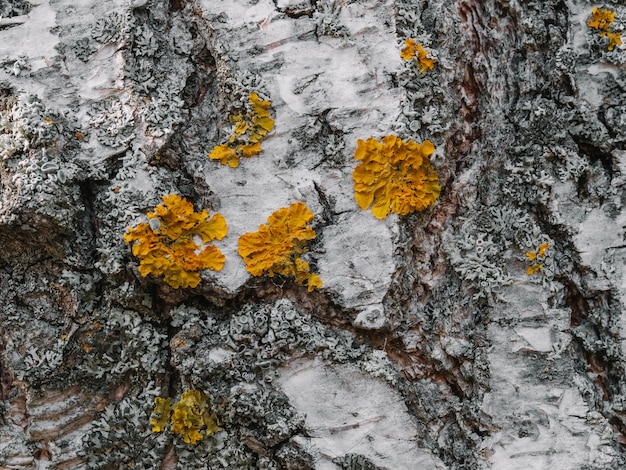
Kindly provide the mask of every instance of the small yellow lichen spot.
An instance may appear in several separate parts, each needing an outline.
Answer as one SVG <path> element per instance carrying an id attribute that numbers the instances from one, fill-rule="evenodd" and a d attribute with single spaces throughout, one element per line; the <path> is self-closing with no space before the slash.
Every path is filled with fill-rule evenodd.
<path id="1" fill-rule="evenodd" d="M 51 125 L 55 122 L 51 119 L 52 118 L 46 117 L 44 121 L 45 124 L 47 125 Z"/>
<path id="2" fill-rule="evenodd" d="M 609 27 L 613 23 L 616 13 L 608 9 L 602 10 L 596 6 L 592 12 L 592 17 L 588 21 L 588 26 L 595 29 L 599 30 L 608 31 Z"/>
<path id="3" fill-rule="evenodd" d="M 611 51 L 617 46 L 621 46 L 622 42 L 620 32 L 614 32 L 610 31 L 610 28 L 615 19 L 616 13 L 608 9 L 602 10 L 596 6 L 592 11 L 592 15 L 586 24 L 591 28 L 596 29 L 599 33 L 600 37 L 607 37 L 609 41 L 607 48 Z"/>
<path id="4" fill-rule="evenodd" d="M 236 152 L 231 148 L 227 145 L 218 145 L 208 155 L 211 160 L 219 160 L 222 165 L 228 165 L 232 167 L 238 167 L 238 157 Z"/>
<path id="5" fill-rule="evenodd" d="M 206 245 L 215 239 L 220 240 L 226 236 L 228 229 L 224 217 L 220 214 L 215 214 L 209 219 L 207 211 L 195 212 L 192 204 L 177 194 L 163 195 L 163 204 L 156 206 L 154 212 L 148 212 L 149 223 L 142 222 L 135 227 L 130 227 L 124 238 L 131 246 L 132 254 L 140 259 L 139 272 L 144 277 L 150 274 L 163 277 L 164 281 L 173 288 L 186 287 L 196 287 L 200 281 L 199 271 L 205 269 L 220 271 L 225 263 L 225 257 L 214 245 Z M 197 237 L 203 242 L 198 243 Z"/>
<path id="6" fill-rule="evenodd" d="M 538 248 L 538 255 L 541 257 L 545 257 L 546 255 L 546 250 L 551 247 L 549 243 L 541 243 Z"/>
<path id="7" fill-rule="evenodd" d="M 529 261 L 533 261 L 536 259 L 537 255 L 538 254 L 534 251 L 528 251 L 530 252 L 526 252 L 525 256 L 527 257 Z"/>
<path id="8" fill-rule="evenodd" d="M 153 415 L 150 420 L 150 424 L 152 427 L 152 432 L 162 432 L 165 428 L 170 419 L 170 416 L 172 412 L 172 405 L 171 407 L 172 398 L 168 398 L 156 397 L 154 400 L 155 407 L 154 405 Z"/>
<path id="9" fill-rule="evenodd" d="M 371 137 L 366 141 L 358 139 L 354 157 L 361 162 L 353 172 L 355 199 L 360 208 L 365 210 L 372 205 L 372 213 L 376 218 L 383 219 L 393 212 L 399 215 L 406 215 L 412 212 L 424 210 L 434 205 L 441 191 L 438 181 L 438 176 L 430 162 L 429 157 L 434 151 L 434 145 L 427 140 L 420 144 L 410 140 L 406 143 L 392 134 L 379 141 Z"/>
<path id="10" fill-rule="evenodd" d="M 609 43 L 607 47 L 609 51 L 613 50 L 615 46 L 621 46 L 622 43 L 621 38 L 621 34 L 618 32 L 608 32 L 604 35 L 609 38 Z M 602 32 L 600 36 L 603 36 Z"/>
<path id="11" fill-rule="evenodd" d="M 306 280 L 307 286 L 308 291 L 311 292 L 315 289 L 317 288 L 321 288 L 323 284 L 320 277 L 316 274 L 311 273 L 307 276 Z"/>
<path id="12" fill-rule="evenodd" d="M 404 45 L 404 49 L 401 51 L 400 56 L 403 60 L 407 61 L 415 58 L 416 57 L 415 48 L 416 46 L 415 39 L 411 38 L 405 40 Z"/>
<path id="13" fill-rule="evenodd" d="M 216 414 L 209 411 L 208 399 L 200 390 L 190 390 L 183 393 L 180 400 L 174 407 L 171 419 L 172 425 L 171 429 L 173 433 L 180 435 L 186 443 L 196 444 L 206 436 L 211 436 L 217 432 L 221 431 Z"/>
<path id="14" fill-rule="evenodd" d="M 210 160 L 219 160 L 221 164 L 236 168 L 239 164 L 239 159 L 243 157 L 248 158 L 258 155 L 261 151 L 261 143 L 267 135 L 274 127 L 274 120 L 270 117 L 271 101 L 261 99 L 257 93 L 251 93 L 245 114 L 241 112 L 231 115 L 229 118 L 230 123 L 235 125 L 233 132 L 228 138 L 225 144 L 217 145 L 209 154 Z"/>
<path id="15" fill-rule="evenodd" d="M 267 223 L 260 226 L 258 232 L 247 232 L 239 238 L 238 252 L 245 262 L 247 271 L 254 276 L 259 276 L 265 273 L 272 277 L 276 274 L 288 277 L 294 278 L 296 283 L 307 286 L 309 291 L 322 286 L 322 282 L 319 276 L 310 272 L 309 264 L 300 257 L 307 249 L 307 242 L 316 238 L 316 232 L 308 225 L 313 219 L 314 215 L 303 202 L 292 203 L 288 208 L 280 208 L 268 217 Z"/>
<path id="16" fill-rule="evenodd" d="M 248 130 L 248 126 L 246 122 L 242 121 L 240 121 L 235 125 L 235 129 L 234 132 L 236 136 L 244 135 L 247 130 Z"/>
<path id="17" fill-rule="evenodd" d="M 84 134 L 82 132 L 78 131 L 76 132 L 75 133 L 75 138 L 78 140 L 82 140 L 84 138 Z"/>
<path id="18" fill-rule="evenodd" d="M 417 61 L 420 68 L 418 72 L 423 73 L 427 70 L 433 70 L 436 60 L 430 57 L 429 58 L 430 52 L 424 49 L 421 44 L 417 44 Z"/>
<path id="19" fill-rule="evenodd" d="M 543 264 L 536 264 L 538 265 L 533 265 L 528 267 L 526 272 L 528 276 L 529 275 L 532 275 L 543 269 Z"/>
<path id="20" fill-rule="evenodd" d="M 257 155 L 261 152 L 261 146 L 259 142 L 249 145 L 242 145 L 237 148 L 237 153 L 241 154 L 244 157 L 251 157 Z"/>

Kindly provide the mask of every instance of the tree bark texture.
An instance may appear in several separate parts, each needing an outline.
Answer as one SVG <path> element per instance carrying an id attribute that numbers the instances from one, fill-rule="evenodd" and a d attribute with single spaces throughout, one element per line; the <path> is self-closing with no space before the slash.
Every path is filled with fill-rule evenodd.
<path id="1" fill-rule="evenodd" d="M 102 469 L 616 469 L 626 465 L 625 297 L 626 199 L 626 51 L 619 36 L 626 25 L 626 8 L 616 1 L 598 5 L 580 0 L 71 0 L 0 1 L 0 469 Z M 221 271 L 202 270 L 197 288 L 174 288 L 157 275 L 142 276 L 124 234 L 143 222 L 168 193 L 185 197 L 199 212 L 222 213 L 228 225 L 227 237 L 213 243 L 227 259 Z M 425 210 L 378 219 L 355 203 L 353 175 L 357 141 L 390 136 L 435 144 L 431 160 L 442 190 L 435 205 Z M 302 201 L 315 215 L 311 223 L 316 235 L 303 257 L 324 285 L 310 290 L 287 276 L 251 276 L 237 250 L 240 235 L 257 231 L 273 212 Z M 270 103 L 275 126 L 262 141 L 262 151 L 231 168 L 207 157 L 219 145 L 225 145 L 254 94 Z M 186 442 L 166 415 L 163 431 L 153 431 L 158 397 L 180 403 L 189 391 L 202 391 L 219 432 L 200 424 L 197 443 Z M 435 60 L 432 69 L 400 57 L 410 38 Z M 594 14 L 616 13 L 605 27 L 589 27 Z"/>

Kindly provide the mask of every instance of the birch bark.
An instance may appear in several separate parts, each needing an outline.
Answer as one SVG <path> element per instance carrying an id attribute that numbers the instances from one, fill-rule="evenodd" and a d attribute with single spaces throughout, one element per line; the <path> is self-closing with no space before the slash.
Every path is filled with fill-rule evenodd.
<path id="1" fill-rule="evenodd" d="M 42 468 L 441 469 L 611 469 L 624 467 L 626 384 L 624 380 L 626 197 L 625 51 L 620 35 L 626 25 L 626 8 L 614 2 L 598 5 L 579 0 L 169 0 L 48 0 L 0 2 L 0 469 Z M 166 194 L 179 194 L 211 214 L 220 212 L 228 223 L 228 236 L 214 243 L 227 258 L 222 271 L 200 271 L 202 282 L 194 289 L 175 289 L 156 276 L 142 277 L 123 233 L 147 218 Z M 434 142 L 432 161 L 442 189 L 434 208 L 380 220 L 354 202 L 353 174 L 357 141 L 394 134 L 405 140 Z M 250 276 L 238 252 L 238 237 L 257 230 L 274 211 L 299 201 L 309 206 L 317 236 L 303 258 L 324 284 L 311 292 L 285 276 Z M 207 157 L 216 145 L 229 145 L 237 115 L 245 116 L 252 92 L 270 102 L 274 128 L 261 142 L 261 152 L 231 168 Z M 155 397 L 171 398 L 174 405 L 187 390 L 201 390 L 222 431 L 198 428 L 203 437 L 197 444 L 186 443 L 165 416 L 163 432 L 153 432 Z M 400 57 L 407 39 L 414 39 L 435 63 L 432 69 Z M 604 29 L 588 26 L 595 14 L 611 19 Z"/>

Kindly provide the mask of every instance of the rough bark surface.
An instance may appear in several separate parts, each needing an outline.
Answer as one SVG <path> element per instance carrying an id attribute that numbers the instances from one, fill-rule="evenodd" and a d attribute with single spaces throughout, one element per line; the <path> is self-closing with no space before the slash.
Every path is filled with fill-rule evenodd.
<path id="1" fill-rule="evenodd" d="M 83 0 L 0 1 L 0 469 L 154 468 L 171 469 L 612 469 L 626 467 L 625 295 L 626 201 L 626 47 L 608 50 L 609 38 L 587 24 L 595 6 L 616 12 L 611 32 L 626 28 L 626 8 L 615 2 L 599 5 L 580 0 Z M 227 259 L 222 271 L 202 271 L 199 287 L 174 289 L 155 276 L 142 277 L 123 233 L 143 221 L 165 194 L 178 194 L 228 221 L 229 234 L 216 244 Z M 443 190 L 434 208 L 380 220 L 355 204 L 352 175 L 357 140 L 390 135 L 436 145 L 431 159 Z M 314 213 L 315 240 L 305 258 L 324 284 L 311 292 L 286 277 L 251 277 L 237 251 L 239 235 L 256 231 L 273 211 L 303 201 Z M 262 143 L 262 152 L 231 169 L 206 156 L 233 132 L 229 116 L 245 107 L 251 92 L 271 101 L 275 128 Z M 188 444 L 167 425 L 161 433 L 151 431 L 155 397 L 178 399 L 188 390 L 202 390 L 222 430 Z M 425 47 L 437 63 L 427 71 L 399 56 L 409 37 Z"/>

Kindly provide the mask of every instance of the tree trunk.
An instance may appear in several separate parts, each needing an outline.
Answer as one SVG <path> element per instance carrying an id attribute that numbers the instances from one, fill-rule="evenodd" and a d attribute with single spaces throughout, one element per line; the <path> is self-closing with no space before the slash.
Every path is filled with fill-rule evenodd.
<path id="1" fill-rule="evenodd" d="M 0 469 L 44 468 L 245 469 L 614 469 L 626 465 L 626 387 L 624 365 L 626 202 L 626 51 L 619 34 L 626 25 L 626 8 L 613 2 L 596 10 L 581 0 L 130 0 L 0 1 L 0 327 Z M 404 203 L 437 195 L 436 183 L 406 183 L 410 171 L 438 179 L 438 201 L 403 211 Z M 218 234 L 219 213 L 224 217 L 229 234 Z"/>

